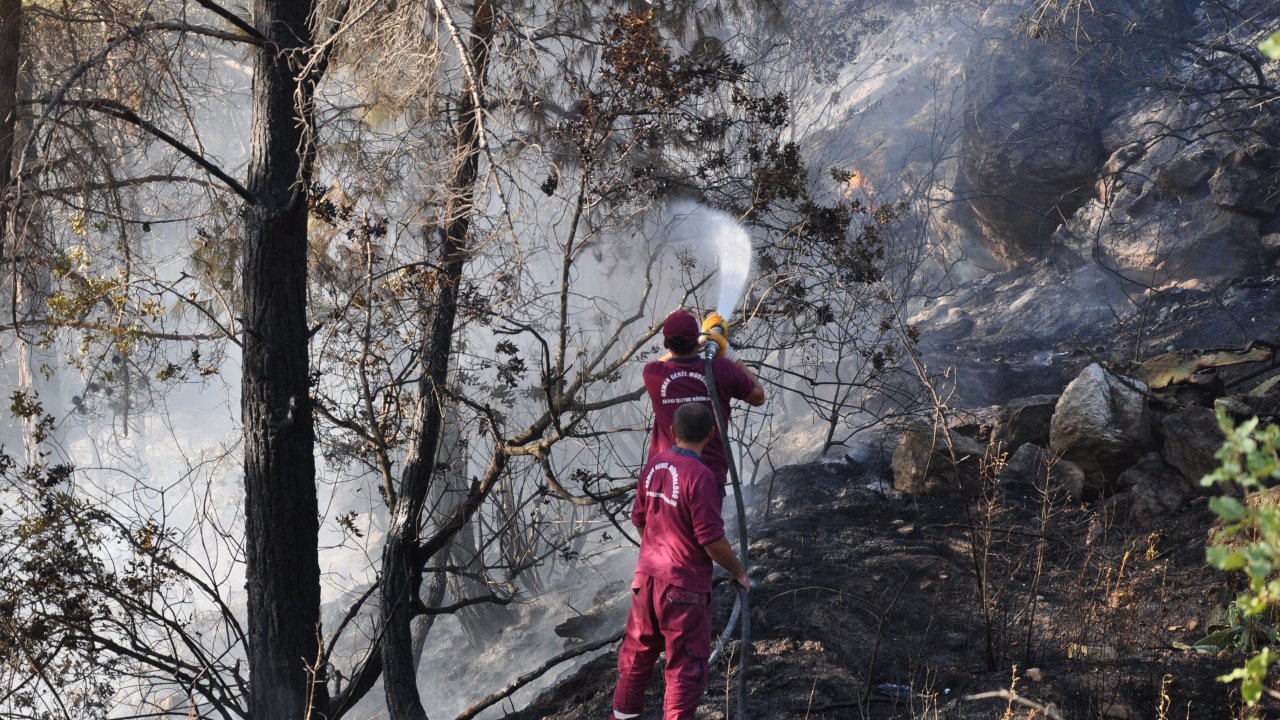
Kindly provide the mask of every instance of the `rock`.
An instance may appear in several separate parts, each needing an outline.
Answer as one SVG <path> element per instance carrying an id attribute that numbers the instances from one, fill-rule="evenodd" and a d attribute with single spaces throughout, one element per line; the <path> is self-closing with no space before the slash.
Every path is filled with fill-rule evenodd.
<path id="1" fill-rule="evenodd" d="M 608 583 L 596 593 L 593 599 L 593 607 L 586 612 L 569 618 L 555 626 L 553 630 L 556 635 L 566 639 L 566 645 L 586 641 L 592 641 L 615 629 L 624 619 L 630 605 L 630 594 L 627 590 L 628 584 L 624 582 Z"/>
<path id="2" fill-rule="evenodd" d="M 1088 645 L 1076 643 L 1070 643 L 1067 649 L 1067 655 L 1068 659 L 1098 662 L 1113 662 L 1119 656 L 1115 647 L 1106 645 Z"/>
<path id="3" fill-rule="evenodd" d="M 992 441 L 1002 443 L 1005 452 L 1015 453 L 1024 443 L 1033 443 L 1043 447 L 1049 444 L 1050 423 L 1059 395 L 1037 395 L 1012 400 L 999 410 L 992 433 Z"/>
<path id="4" fill-rule="evenodd" d="M 1259 215 L 1272 215 L 1280 204 L 1280 196 L 1277 192 L 1276 176 L 1273 170 L 1275 151 L 1265 143 L 1253 142 L 1229 152 L 1209 181 L 1210 198 L 1217 205 L 1242 212 Z"/>
<path id="5" fill-rule="evenodd" d="M 1105 203 L 1110 203 L 1113 199 L 1113 194 L 1118 190 L 1126 186 L 1128 181 L 1125 176 L 1127 169 L 1145 154 L 1146 148 L 1140 143 L 1128 143 L 1115 150 L 1103 165 L 1099 180 L 1095 184 L 1095 191 L 1099 200 Z"/>
<path id="6" fill-rule="evenodd" d="M 1214 410 L 1198 405 L 1190 405 L 1166 416 L 1162 423 L 1164 439 L 1161 452 L 1164 460 L 1179 471 L 1190 482 L 1197 485 L 1202 477 L 1217 468 L 1219 463 L 1214 456 L 1225 439 L 1218 425 Z"/>
<path id="7" fill-rule="evenodd" d="M 1216 148 L 1209 146 L 1199 146 L 1179 154 L 1167 162 L 1160 165 L 1156 172 L 1156 188 L 1163 197 L 1182 200 L 1208 193 L 1208 181 L 1217 168 L 1221 157 Z"/>
<path id="8" fill-rule="evenodd" d="M 1226 413 L 1234 419 L 1238 421 L 1250 418 L 1256 414 L 1250 406 L 1237 397 L 1225 397 L 1223 398 L 1217 398 L 1214 402 L 1214 407 L 1215 411 L 1221 410 Z"/>
<path id="9" fill-rule="evenodd" d="M 1207 281 L 1215 285 L 1227 282 L 1243 270 L 1257 268 L 1263 248 L 1259 238 L 1263 218 L 1272 218 L 1280 200 L 1269 151 L 1256 133 L 1241 129 L 1203 136 L 1190 142 L 1171 137 L 1151 138 L 1141 156 L 1125 149 L 1138 137 L 1150 137 L 1142 124 L 1178 124 L 1195 111 L 1173 105 L 1159 111 L 1141 103 L 1129 112 L 1119 112 L 1103 131 L 1111 157 L 1106 163 L 1116 174 L 1103 176 L 1103 189 L 1066 219 L 1054 235 L 1054 252 L 1096 259 L 1129 280 L 1158 288 L 1170 282 Z"/>
<path id="10" fill-rule="evenodd" d="M 953 432 L 974 440 L 979 443 L 986 444 L 991 438 L 992 431 L 997 421 L 1001 408 L 997 405 L 978 408 L 957 410 L 948 420 L 950 427 Z"/>
<path id="11" fill-rule="evenodd" d="M 1262 381 L 1247 393 L 1227 398 L 1220 398 L 1215 404 L 1215 408 L 1220 403 L 1227 412 L 1240 419 L 1256 416 L 1265 424 L 1280 422 L 1280 375 L 1275 375 Z"/>
<path id="12" fill-rule="evenodd" d="M 1080 464 L 1085 474 L 1085 491 L 1102 491 L 1152 446 L 1149 412 L 1143 383 L 1132 380 L 1122 380 L 1093 363 L 1066 387 L 1056 406 L 1050 429 L 1050 447 L 1056 455 Z"/>
<path id="13" fill-rule="evenodd" d="M 1197 493 L 1197 486 L 1164 461 L 1158 453 L 1152 452 L 1131 468 L 1120 474 L 1116 482 L 1117 490 L 1128 495 L 1127 508 L 1130 515 L 1143 528 L 1159 522 L 1170 513 L 1179 509 L 1186 501 Z"/>
<path id="14" fill-rule="evenodd" d="M 1264 263 L 1273 265 L 1280 262 L 1280 233 L 1269 233 L 1261 236 L 1260 240 L 1261 252 Z"/>
<path id="15" fill-rule="evenodd" d="M 929 428 L 911 427 L 904 432 L 894 452 L 891 464 L 893 475 L 894 488 L 899 491 L 913 494 L 934 495 L 949 494 L 958 490 L 952 472 L 952 463 L 944 437 Z M 951 436 L 958 459 L 961 482 L 974 482 L 978 473 L 978 461 L 983 455 L 983 447 L 967 437 L 953 432 Z"/>
<path id="16" fill-rule="evenodd" d="M 1005 473 L 1012 478 L 1030 485 L 1035 488 L 1043 487 L 1043 481 L 1047 476 L 1053 488 L 1058 488 L 1065 492 L 1074 500 L 1080 500 L 1083 494 L 1085 479 L 1085 473 L 1079 465 L 1071 461 L 1056 457 L 1046 449 L 1031 443 L 1024 443 L 1006 463 Z"/>
<path id="17" fill-rule="evenodd" d="M 1109 720 L 1129 720 L 1140 716 L 1129 705 L 1117 702 L 1110 702 L 1104 709 L 1102 713 L 1103 717 Z"/>
<path id="18" fill-rule="evenodd" d="M 1184 208 L 1185 219 L 1177 225 L 1176 232 L 1179 239 L 1164 252 L 1156 254 L 1159 266 L 1156 278 L 1166 277 L 1172 279 L 1216 277 L 1230 276 L 1239 272 L 1241 268 L 1256 267 L 1260 257 L 1259 220 L 1255 217 L 1202 204 Z"/>

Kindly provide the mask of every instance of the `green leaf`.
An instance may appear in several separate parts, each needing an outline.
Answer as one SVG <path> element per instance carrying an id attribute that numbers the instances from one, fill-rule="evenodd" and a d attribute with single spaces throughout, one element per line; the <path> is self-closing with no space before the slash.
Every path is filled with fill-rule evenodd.
<path id="1" fill-rule="evenodd" d="M 1224 546 L 1211 546 L 1206 549 L 1206 561 L 1214 567 L 1220 570 L 1227 571 L 1239 570 L 1246 565 L 1246 560 L 1243 554 Z"/>
<path id="2" fill-rule="evenodd" d="M 1214 511 L 1218 516 L 1227 521 L 1233 522 L 1243 519 L 1249 513 L 1243 504 L 1233 497 L 1229 496 L 1217 496 L 1210 500 L 1210 509 Z"/>
<path id="3" fill-rule="evenodd" d="M 1253 434 L 1260 422 L 1260 418 L 1254 416 L 1246 420 L 1238 425 L 1235 431 L 1238 437 L 1246 438 Z"/>
<path id="4" fill-rule="evenodd" d="M 1233 649 L 1236 647 L 1238 639 L 1236 631 L 1232 629 L 1223 629 L 1211 633 L 1193 644 L 1192 648 L 1207 650 L 1214 652 L 1220 652 Z"/>
<path id="5" fill-rule="evenodd" d="M 1242 681 L 1241 686 L 1241 695 L 1248 705 L 1255 705 L 1260 699 L 1262 692 L 1262 684 L 1256 677 L 1249 677 Z"/>
<path id="6" fill-rule="evenodd" d="M 1259 550 L 1251 548 L 1254 551 L 1246 554 L 1247 571 L 1256 586 L 1256 590 L 1260 591 L 1262 586 L 1262 581 L 1270 574 L 1273 567 L 1272 563 L 1267 557 L 1263 556 Z"/>
<path id="7" fill-rule="evenodd" d="M 1258 45 L 1258 49 L 1267 57 L 1273 60 L 1280 59 L 1280 32 L 1275 32 Z"/>

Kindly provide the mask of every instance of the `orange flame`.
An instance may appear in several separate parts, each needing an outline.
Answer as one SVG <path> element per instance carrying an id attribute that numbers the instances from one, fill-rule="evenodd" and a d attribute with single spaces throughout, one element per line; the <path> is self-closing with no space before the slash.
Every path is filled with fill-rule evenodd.
<path id="1" fill-rule="evenodd" d="M 853 170 L 850 175 L 847 181 L 847 187 L 843 194 L 845 199 L 850 199 L 854 196 L 854 191 L 858 190 L 868 197 L 874 195 L 875 191 L 872 185 L 859 170 Z"/>

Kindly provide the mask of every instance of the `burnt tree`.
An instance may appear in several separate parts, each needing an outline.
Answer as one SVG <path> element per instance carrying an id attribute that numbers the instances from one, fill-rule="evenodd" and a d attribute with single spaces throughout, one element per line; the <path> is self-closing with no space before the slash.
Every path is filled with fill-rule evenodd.
<path id="1" fill-rule="evenodd" d="M 491 44 L 495 31 L 495 12 L 492 2 L 481 0 L 473 6 L 470 42 L 462 52 L 466 76 L 457 104 L 456 164 L 448 182 L 448 202 L 440 219 L 437 262 L 441 270 L 427 334 L 419 351 L 422 370 L 414 422 L 419 429 L 404 467 L 398 496 L 392 499 L 390 527 L 382 559 L 381 615 L 383 626 L 381 656 L 387 708 L 392 719 L 423 720 L 427 717 L 417 690 L 411 626 L 420 594 L 423 563 L 442 547 L 420 547 L 419 536 L 423 509 L 435 471 L 435 459 L 444 423 L 446 388 L 458 307 L 457 292 L 463 275 L 483 142 L 483 99 Z M 504 459 L 499 452 L 486 475 L 486 481 L 472 488 L 467 502 L 439 534 L 442 546 L 462 527 L 500 471 Z"/>
<path id="2" fill-rule="evenodd" d="M 320 591 L 317 540 L 319 528 L 314 458 L 314 435 L 309 386 L 307 307 L 307 186 L 314 162 L 309 138 L 315 78 L 304 61 L 311 46 L 313 3 L 309 0 L 256 0 L 255 25 L 267 43 L 257 48 L 253 85 L 252 145 L 247 187 L 251 197 L 244 210 L 244 243 L 241 257 L 244 299 L 242 406 L 244 450 L 248 628 L 250 679 L 249 717 L 285 720 L 327 716 L 327 692 L 317 659 L 320 654 Z"/>
<path id="3" fill-rule="evenodd" d="M 21 0 L 0 0 L 0 188 L 8 189 L 13 177 L 12 168 L 18 111 L 17 84 L 20 62 L 22 7 Z"/>

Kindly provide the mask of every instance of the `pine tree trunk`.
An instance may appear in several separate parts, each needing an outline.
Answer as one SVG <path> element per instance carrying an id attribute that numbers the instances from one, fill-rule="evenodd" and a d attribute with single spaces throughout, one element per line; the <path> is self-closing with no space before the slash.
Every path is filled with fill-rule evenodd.
<path id="1" fill-rule="evenodd" d="M 13 179 L 14 143 L 17 126 L 17 92 L 20 63 L 22 9 L 21 0 L 0 0 L 0 187 L 7 191 Z"/>
<path id="2" fill-rule="evenodd" d="M 253 200 L 246 205 L 241 269 L 244 289 L 242 411 L 244 450 L 249 662 L 249 716 L 257 720 L 313 720 L 327 715 L 327 692 L 322 671 L 316 667 L 320 651 L 320 590 L 317 540 L 319 525 L 314 460 L 314 436 L 309 387 L 307 304 L 307 189 L 313 159 L 302 134 L 311 126 L 312 80 L 298 78 L 298 68 L 290 65 L 291 50 L 311 44 L 311 0 L 256 0 L 255 25 L 277 48 L 258 48 L 254 76 L 252 144 L 247 186 Z"/>

